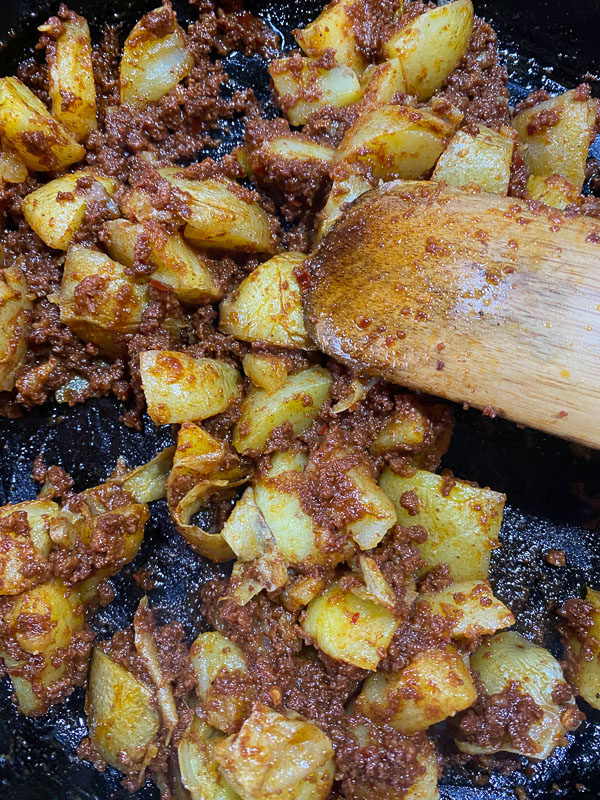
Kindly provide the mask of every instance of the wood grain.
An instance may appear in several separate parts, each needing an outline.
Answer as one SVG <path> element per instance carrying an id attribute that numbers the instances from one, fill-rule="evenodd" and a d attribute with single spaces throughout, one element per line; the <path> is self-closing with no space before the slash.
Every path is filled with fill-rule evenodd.
<path id="1" fill-rule="evenodd" d="M 460 192 L 434 183 L 395 181 L 362 195 L 326 236 L 306 264 L 307 274 L 303 276 L 305 319 L 309 331 L 324 352 L 371 375 L 507 417 L 511 420 L 600 449 L 600 220 L 567 216 L 562 212 L 495 195 Z"/>

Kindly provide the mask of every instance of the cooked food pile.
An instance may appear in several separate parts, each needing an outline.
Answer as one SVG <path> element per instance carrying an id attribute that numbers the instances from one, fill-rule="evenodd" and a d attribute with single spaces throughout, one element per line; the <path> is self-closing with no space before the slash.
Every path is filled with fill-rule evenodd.
<path id="1" fill-rule="evenodd" d="M 556 97 L 537 91 L 513 110 L 493 29 L 474 15 L 471 0 L 436 5 L 398 0 L 336 0 L 295 36 L 299 49 L 282 55 L 273 31 L 235 4 L 225 10 L 196 0 L 197 20 L 183 30 L 169 2 L 143 16 L 120 47 L 116 29 L 107 26 L 102 41 L 92 44 L 86 20 L 64 6 L 43 26 L 37 51 L 0 84 L 0 209 L 3 223 L 0 318 L 1 413 L 14 418 L 50 399 L 70 405 L 111 393 L 124 404 L 123 423 L 140 428 L 145 408 L 155 425 L 173 425 L 174 445 L 134 470 L 121 459 L 105 483 L 77 492 L 64 470 L 35 461 L 39 498 L 0 508 L 0 652 L 21 713 L 37 717 L 85 684 L 88 733 L 78 752 L 100 769 L 117 768 L 131 792 L 152 779 L 163 796 L 204 800 L 435 799 L 443 763 L 511 770 L 525 757 L 545 760 L 583 720 L 575 696 L 600 709 L 600 592 L 572 599 L 559 611 L 565 662 L 512 629 L 516 619 L 489 584 L 490 556 L 499 543 L 505 495 L 437 471 L 451 439 L 450 407 L 343 367 L 317 351 L 303 324 L 302 292 L 309 279 L 304 257 L 357 197 L 383 181 L 433 179 L 468 191 L 507 194 L 573 214 L 600 215 L 598 164 L 587 153 L 600 125 L 599 104 L 585 84 Z M 202 617 L 191 645 L 177 622 L 159 625 L 145 595 L 129 627 L 100 642 L 89 625 L 95 610 L 115 598 L 110 578 L 136 557 L 154 501 L 166 500 L 176 529 L 198 556 L 227 564 L 202 590 Z M 282 116 L 266 119 L 252 91 L 229 86 L 220 58 L 236 50 L 264 58 Z M 244 143 L 219 160 L 200 157 L 219 144 L 219 130 L 244 121 Z M 142 589 L 151 589 L 151 576 L 135 573 Z"/>

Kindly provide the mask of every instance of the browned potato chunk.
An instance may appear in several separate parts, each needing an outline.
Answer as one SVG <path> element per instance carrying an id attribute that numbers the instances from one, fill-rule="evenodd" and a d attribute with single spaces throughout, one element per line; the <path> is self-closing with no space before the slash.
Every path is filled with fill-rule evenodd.
<path id="1" fill-rule="evenodd" d="M 0 179 L 8 183 L 23 183 L 27 178 L 29 173 L 25 161 L 13 150 L 0 142 Z"/>
<path id="2" fill-rule="evenodd" d="M 567 669 L 567 675 L 581 697 L 594 708 L 600 709 L 600 592 L 587 587 L 585 601 L 567 601 L 570 603 L 577 602 L 584 613 L 577 617 L 584 621 L 583 625 L 579 624 L 577 629 L 565 625 L 562 631 Z"/>
<path id="3" fill-rule="evenodd" d="M 13 389 L 15 381 L 15 373 L 24 361 L 27 351 L 27 344 L 26 337 L 32 304 L 28 293 L 26 280 L 21 270 L 16 267 L 0 270 L 0 390 L 9 391 Z"/>
<path id="4" fill-rule="evenodd" d="M 333 0 L 325 8 L 318 17 L 311 22 L 304 28 L 294 31 L 294 37 L 306 55 L 316 59 L 324 55 L 327 50 L 333 50 L 336 63 L 349 67 L 359 73 L 365 68 L 367 63 L 365 57 L 358 47 L 353 28 L 353 22 L 351 10 L 355 0 Z"/>
<path id="5" fill-rule="evenodd" d="M 41 500 L 35 500 L 6 506 L 0 509 L 0 595 L 16 595 L 43 581 L 47 574 L 47 558 L 50 552 L 52 543 L 49 535 L 50 521 L 59 514 L 60 508 L 55 502 Z"/>
<path id="6" fill-rule="evenodd" d="M 503 628 L 511 627 L 515 622 L 515 618 L 507 607 L 495 597 L 489 584 L 481 581 L 466 581 L 452 584 L 443 590 L 421 596 L 420 603 L 428 608 L 433 615 L 442 617 L 449 624 L 452 638 L 475 640 L 482 635 L 490 635 Z"/>
<path id="7" fill-rule="evenodd" d="M 86 151 L 63 125 L 52 117 L 44 105 L 17 77 L 0 78 L 0 125 L 4 139 L 9 145 L 23 160 L 29 169 L 42 172 L 61 170 L 82 159 Z"/>
<path id="8" fill-rule="evenodd" d="M 255 354 L 249 353 L 244 356 L 243 361 L 243 366 L 244 372 L 251 381 L 256 387 L 264 390 L 270 392 L 274 391 L 281 387 L 287 378 L 288 371 L 286 363 L 284 359 L 268 354 Z"/>
<path id="9" fill-rule="evenodd" d="M 214 755 L 214 746 L 225 738 L 224 734 L 201 721 L 198 716 L 194 716 L 190 727 L 177 747 L 178 763 L 183 785 L 190 795 L 192 800 L 239 800 L 239 796 L 227 782 L 219 770 L 218 764 Z"/>
<path id="10" fill-rule="evenodd" d="M 67 325 L 85 341 L 91 342 L 110 353 L 120 351 L 120 337 L 135 332 L 141 320 L 143 311 L 148 302 L 148 289 L 146 285 L 135 283 L 125 275 L 124 267 L 100 252 L 77 245 L 68 248 L 59 298 L 61 321 Z"/>
<path id="11" fill-rule="evenodd" d="M 177 17 L 171 6 L 158 7 L 147 14 L 138 22 L 129 35 L 123 48 L 123 54 L 120 66 L 120 80 L 121 102 L 140 106 L 158 100 L 166 94 L 190 73 L 193 66 L 193 58 L 187 47 L 184 33 L 177 23 Z"/>
<path id="12" fill-rule="evenodd" d="M 371 64 L 361 76 L 361 84 L 364 88 L 361 106 L 390 104 L 396 93 L 407 93 L 403 72 L 398 58 L 391 58 L 380 64 Z"/>
<path id="13" fill-rule="evenodd" d="M 514 145 L 514 141 L 509 128 L 505 135 L 479 124 L 478 131 L 474 136 L 469 130 L 459 130 L 439 158 L 433 176 L 433 180 L 443 181 L 452 186 L 463 187 L 477 187 L 491 193 L 507 195 L 508 189 Z"/>
<path id="14" fill-rule="evenodd" d="M 568 206 L 573 205 L 577 205 L 581 200 L 581 196 L 577 187 L 559 174 L 555 173 L 547 176 L 531 175 L 527 182 L 527 196 L 548 206 L 563 210 Z"/>

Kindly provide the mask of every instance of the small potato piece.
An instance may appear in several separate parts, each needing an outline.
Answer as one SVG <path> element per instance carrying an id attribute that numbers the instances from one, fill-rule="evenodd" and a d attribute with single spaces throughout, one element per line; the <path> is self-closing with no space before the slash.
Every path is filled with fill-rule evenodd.
<path id="1" fill-rule="evenodd" d="M 513 137 L 480 125 L 476 136 L 464 129 L 457 132 L 438 160 L 432 179 L 444 182 L 452 186 L 461 187 L 477 187 L 487 192 L 503 195 L 507 195 L 514 147 Z"/>
<path id="2" fill-rule="evenodd" d="M 286 117 L 293 126 L 305 125 L 313 112 L 326 106 L 342 107 L 357 101 L 361 95 L 360 83 L 355 72 L 347 66 L 336 66 L 330 69 L 319 67 L 315 59 L 301 57 L 296 54 L 290 57 L 274 60 L 268 67 L 275 89 L 283 104 Z"/>
<path id="3" fill-rule="evenodd" d="M 292 162 L 303 161 L 317 161 L 327 163 L 331 163 L 335 157 L 335 149 L 314 142 L 306 138 L 302 138 L 301 134 L 277 137 L 266 142 L 258 149 L 267 155 L 273 156 L 279 159 L 285 159 Z"/>
<path id="4" fill-rule="evenodd" d="M 29 324 L 29 317 L 33 306 L 28 292 L 26 279 L 20 269 L 15 267 L 0 270 L 0 391 L 9 391 L 13 389 L 15 382 L 15 373 L 24 361 L 27 351 L 27 342 L 26 338 Z"/>
<path id="5" fill-rule="evenodd" d="M 185 35 L 177 23 L 176 14 L 170 6 L 162 6 L 146 14 L 134 27 L 125 41 L 120 67 L 120 84 L 121 102 L 141 106 L 163 97 L 191 72 L 193 61 L 191 53 L 187 50 Z"/>
<path id="6" fill-rule="evenodd" d="M 184 220 L 187 224 L 183 236 L 202 249 L 219 249 L 236 252 L 269 253 L 275 251 L 269 216 L 256 201 L 252 199 L 239 184 L 224 178 L 220 180 L 213 179 L 197 180 L 185 178 L 180 168 L 165 168 L 159 170 L 160 175 L 166 179 L 178 191 L 185 203 L 185 210 L 181 212 Z"/>
<path id="7" fill-rule="evenodd" d="M 589 148 L 596 132 L 596 117 L 598 110 L 598 100 L 594 98 L 579 99 L 578 90 L 574 89 L 549 99 L 523 111 L 515 116 L 512 122 L 519 135 L 523 157 L 530 172 L 535 175 L 546 177 L 556 173 L 564 177 L 580 191 L 584 182 L 585 168 Z"/>
<path id="8" fill-rule="evenodd" d="M 85 341 L 91 342 L 110 353 L 118 352 L 120 348 L 119 336 L 135 332 L 141 320 L 144 309 L 148 302 L 148 286 L 135 283 L 125 275 L 123 266 L 101 252 L 77 245 L 72 245 L 67 252 L 59 299 L 61 322 L 67 325 Z"/>
<path id="9" fill-rule="evenodd" d="M 252 450 L 264 450 L 268 439 L 274 429 L 285 423 L 290 423 L 296 436 L 309 427 L 330 395 L 332 382 L 330 372 L 319 366 L 312 366 L 288 377 L 282 386 L 271 394 L 261 389 L 251 389 L 242 404 L 240 419 L 234 429 L 232 444 L 237 451 L 242 454 Z"/>
<path id="10" fill-rule="evenodd" d="M 0 508 L 0 595 L 17 595 L 42 581 L 43 569 L 51 549 L 52 544 L 49 534 L 50 521 L 60 513 L 60 507 L 52 501 L 35 500 L 7 506 Z M 35 563 L 39 568 L 39 575 L 32 574 L 31 568 Z"/>
<path id="11" fill-rule="evenodd" d="M 430 98 L 436 90 L 440 88 L 445 78 L 453 72 L 467 48 L 473 27 L 474 12 L 471 0 L 454 0 L 456 1 L 426 11 L 391 36 L 384 48 L 387 58 L 399 58 L 405 82 L 405 92 L 416 95 L 419 101 L 424 101 Z"/>
<path id="12" fill-rule="evenodd" d="M 333 781 L 333 750 L 330 740 L 319 728 L 295 712 L 286 710 L 281 714 L 262 704 L 257 704 L 239 732 L 215 745 L 214 752 L 222 773 L 229 784 L 246 800 L 324 800 L 330 791 Z"/>
<path id="13" fill-rule="evenodd" d="M 422 178 L 433 168 L 457 126 L 438 115 L 424 108 L 418 109 L 402 105 L 387 105 L 362 114 L 357 121 L 346 133 L 338 149 L 338 160 L 348 163 L 359 162 L 372 168 L 374 177 L 389 180 L 394 178 L 411 179 Z"/>
<path id="14" fill-rule="evenodd" d="M 248 669 L 245 657 L 240 649 L 231 641 L 216 631 L 201 634 L 192 645 L 190 652 L 191 662 L 198 680 L 197 690 L 207 722 L 217 729 L 227 733 L 235 731 L 249 714 L 251 709 L 248 684 L 246 694 L 240 691 L 228 692 L 214 682 L 219 678 L 227 678 L 230 682 L 235 679 L 238 690 L 243 685 L 243 681 Z"/>
<path id="15" fill-rule="evenodd" d="M 474 640 L 483 635 L 490 635 L 503 628 L 511 627 L 515 622 L 515 618 L 507 607 L 493 595 L 491 587 L 488 583 L 479 581 L 465 581 L 452 584 L 444 590 L 421 596 L 420 603 L 429 607 L 432 614 L 442 617 L 451 624 L 451 634 L 453 638 L 463 638 Z"/>
<path id="16" fill-rule="evenodd" d="M 508 737 L 500 747 L 483 745 L 479 742 L 473 743 L 460 739 L 456 742 L 460 750 L 472 754 L 486 754 L 502 751 L 507 751 L 542 760 L 548 757 L 558 744 L 563 743 L 565 733 L 577 727 L 581 719 L 573 697 L 565 701 L 553 699 L 564 690 L 569 698 L 569 692 L 559 662 L 546 650 L 533 644 L 515 631 L 507 631 L 495 635 L 486 640 L 471 657 L 471 669 L 479 674 L 479 679 L 488 697 L 500 694 L 516 686 L 519 694 L 527 695 L 540 707 L 541 719 L 532 720 L 526 737 L 520 730 L 516 742 Z"/>
<path id="17" fill-rule="evenodd" d="M 317 59 L 324 55 L 327 50 L 333 50 L 335 63 L 352 68 L 355 72 L 360 73 L 367 66 L 367 61 L 363 53 L 359 50 L 353 28 L 353 19 L 351 15 L 351 9 L 356 0 L 332 0 L 317 17 L 304 28 L 295 30 L 294 36 L 298 44 L 307 56 Z"/>
<path id="18" fill-rule="evenodd" d="M 96 88 L 94 78 L 90 32 L 87 21 L 73 12 L 69 12 L 67 19 L 61 19 L 60 31 L 55 40 L 46 45 L 46 57 L 48 68 L 49 93 L 52 105 L 52 115 L 68 129 L 79 142 L 84 141 L 89 133 L 97 128 Z M 52 35 L 54 26 L 48 25 L 40 28 L 44 33 Z"/>
<path id="19" fill-rule="evenodd" d="M 361 105 L 378 105 L 389 104 L 396 93 L 407 93 L 402 69 L 398 58 L 391 58 L 380 64 L 371 64 L 365 71 L 361 77 L 361 84 L 364 88 Z"/>
<path id="20" fill-rule="evenodd" d="M 365 470 L 357 467 L 349 470 L 347 476 L 355 487 L 355 500 L 361 504 L 364 510 L 361 516 L 347 524 L 346 529 L 362 550 L 367 550 L 376 547 L 383 539 L 387 532 L 397 521 L 397 516 L 394 505 L 370 474 Z"/>
<path id="21" fill-rule="evenodd" d="M 581 195 L 578 188 L 560 175 L 556 173 L 545 177 L 536 175 L 531 175 L 527 182 L 527 196 L 548 206 L 563 210 L 568 206 L 573 205 L 577 205 L 581 200 Z"/>
<path id="22" fill-rule="evenodd" d="M 70 173 L 47 183 L 25 197 L 22 205 L 23 215 L 30 226 L 41 239 L 50 247 L 56 249 L 67 250 L 73 235 L 83 220 L 90 201 L 106 200 L 114 194 L 117 184 L 113 179 L 83 171 Z"/>
<path id="23" fill-rule="evenodd" d="M 367 679 L 356 702 L 357 711 L 375 721 L 385 722 L 405 733 L 412 733 L 423 730 L 471 706 L 477 698 L 477 692 L 470 673 L 459 653 L 452 648 L 445 650 L 433 650 L 418 654 L 408 665 L 398 673 L 378 672 Z"/>
<path id="24" fill-rule="evenodd" d="M 112 258 L 129 267 L 134 266 L 136 245 L 140 235 L 145 233 L 145 239 L 150 249 L 152 262 L 157 266 L 150 279 L 172 287 L 177 299 L 194 306 L 220 299 L 224 294 L 217 285 L 211 273 L 208 260 L 187 243 L 179 233 L 167 233 L 163 227 L 158 224 L 150 222 L 145 226 L 122 219 L 108 221 L 103 228 L 107 251 Z"/>
<path id="25" fill-rule="evenodd" d="M 42 172 L 62 170 L 85 157 L 85 150 L 73 137 L 70 132 L 51 116 L 42 102 L 17 77 L 0 78 L 0 126 L 4 139 L 9 145 L 23 160 L 30 170 Z"/>
<path id="26" fill-rule="evenodd" d="M 326 592 L 309 603 L 302 626 L 304 632 L 314 640 L 317 647 L 332 658 L 369 670 L 376 670 L 378 663 L 385 653 L 398 624 L 391 613 L 385 608 L 371 601 L 360 598 L 350 591 L 343 590 L 335 583 Z"/>
<path id="27" fill-rule="evenodd" d="M 447 487 L 442 476 L 419 469 L 409 478 L 397 475 L 388 468 L 380 476 L 380 486 L 396 506 L 398 524 L 406 526 L 421 525 L 427 530 L 428 539 L 418 546 L 428 568 L 441 564 L 448 564 L 454 581 L 487 580 L 491 550 L 497 548 L 505 496 L 486 488 L 480 488 L 456 479 Z M 419 502 L 417 512 L 410 501 L 415 499 Z M 409 505 L 410 511 L 402 503 Z"/>
<path id="28" fill-rule="evenodd" d="M 229 785 L 219 770 L 217 761 L 214 755 L 214 746 L 225 738 L 223 734 L 205 723 L 198 716 L 194 716 L 190 727 L 177 747 L 179 769 L 181 774 L 182 782 L 193 800 L 238 800 L 239 796 Z"/>
<path id="29" fill-rule="evenodd" d="M 305 258 L 304 254 L 291 252 L 279 254 L 261 264 L 243 280 L 236 290 L 221 303 L 219 327 L 222 331 L 245 341 L 262 341 L 284 347 L 314 349 L 314 344 L 306 332 L 303 317 L 300 290 L 293 270 L 302 264 Z"/>
<path id="30" fill-rule="evenodd" d="M 13 184 L 23 183 L 27 178 L 29 173 L 24 160 L 14 151 L 6 147 L 0 143 L 0 180 Z"/>
<path id="31" fill-rule="evenodd" d="M 140 355 L 140 369 L 143 388 L 148 406 L 148 412 L 154 422 L 158 425 L 183 422 L 187 420 L 202 420 L 222 412 L 239 396 L 241 389 L 241 376 L 235 368 L 225 362 L 208 358 L 194 358 L 179 351 L 146 351 Z"/>
<path id="32" fill-rule="evenodd" d="M 563 630 L 563 643 L 565 647 L 568 676 L 580 696 L 595 709 L 600 709 L 600 592 L 588 587 L 585 595 L 586 611 L 586 616 L 590 624 L 583 629 L 576 631 L 566 626 Z"/>
<path id="33" fill-rule="evenodd" d="M 112 766 L 125 773 L 134 773 L 142 770 L 157 752 L 155 743 L 160 725 L 160 717 L 153 704 L 153 693 L 121 666 L 112 661 L 99 647 L 95 645 L 92 657 L 86 700 L 89 735 L 94 748 Z"/>
<path id="34" fill-rule="evenodd" d="M 417 448 L 423 444 L 428 431 L 428 419 L 423 410 L 414 405 L 402 408 L 392 416 L 380 431 L 368 450 L 374 456 L 395 451 L 405 451 L 410 452 L 413 448 Z"/>
<path id="35" fill-rule="evenodd" d="M 251 562 L 268 552 L 274 539 L 273 535 L 256 503 L 254 489 L 249 485 L 235 505 L 224 525 L 222 531 L 223 537 L 240 562 Z"/>
<path id="36" fill-rule="evenodd" d="M 373 187 L 370 181 L 361 175 L 348 173 L 347 177 L 333 182 L 326 204 L 320 215 L 320 221 L 318 227 L 318 241 L 322 238 L 333 225 L 342 215 L 344 207 Z"/>
<path id="37" fill-rule="evenodd" d="M 281 387 L 286 380 L 288 372 L 285 360 L 276 356 L 265 354 L 255 354 L 249 353 L 243 357 L 243 368 L 245 373 L 255 386 L 268 392 L 274 391 Z"/>

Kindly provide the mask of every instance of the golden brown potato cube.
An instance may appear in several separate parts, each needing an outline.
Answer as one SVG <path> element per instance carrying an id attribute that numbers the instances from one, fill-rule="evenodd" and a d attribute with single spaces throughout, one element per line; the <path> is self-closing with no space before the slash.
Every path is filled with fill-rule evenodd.
<path id="1" fill-rule="evenodd" d="M 563 176 L 580 191 L 584 182 L 585 166 L 590 145 L 596 133 L 596 118 L 598 111 L 598 100 L 587 96 L 578 89 L 574 89 L 540 103 L 517 114 L 511 122 L 519 134 L 522 154 L 529 171 L 534 175 L 547 177 L 556 173 Z"/>
<path id="2" fill-rule="evenodd" d="M 505 498 L 502 494 L 455 479 L 449 481 L 438 474 L 418 470 L 410 477 L 399 476 L 386 468 L 380 478 L 380 486 L 395 504 L 398 517 L 398 524 L 406 526 L 422 525 L 428 533 L 428 539 L 418 547 L 428 568 L 447 563 L 454 581 L 487 580 L 491 551 L 499 546 L 498 541 Z"/>
<path id="3" fill-rule="evenodd" d="M 277 137 L 266 142 L 258 150 L 270 156 L 292 162 L 305 161 L 316 161 L 326 163 L 331 163 L 335 157 L 335 149 L 313 142 L 307 138 L 303 138 L 301 134 Z"/>
<path id="4" fill-rule="evenodd" d="M 418 100 L 423 101 L 431 97 L 435 91 L 441 87 L 444 81 L 455 69 L 467 48 L 473 27 L 474 12 L 471 0 L 457 0 L 426 11 L 393 34 L 384 46 L 384 51 L 388 58 L 398 57 L 403 73 L 406 92 L 417 96 Z"/>
<path id="5" fill-rule="evenodd" d="M 170 5 L 157 8 L 145 15 L 134 27 L 125 41 L 120 67 L 120 84 L 121 102 L 141 106 L 163 97 L 191 72 L 193 65 L 193 57 L 187 49 L 185 36 L 177 21 L 177 17 Z"/>
<path id="6" fill-rule="evenodd" d="M 35 500 L 6 506 L 0 509 L 0 595 L 16 595 L 44 581 L 50 572 L 47 560 L 52 544 L 49 534 L 51 520 L 59 514 L 60 508 L 55 502 L 41 500 Z"/>
<path id="7" fill-rule="evenodd" d="M 27 178 L 29 174 L 25 161 L 13 150 L 0 143 L 0 180 L 13 184 L 23 183 Z"/>
<path id="8" fill-rule="evenodd" d="M 86 20 L 73 12 L 68 12 L 67 18 L 61 18 L 60 30 L 55 33 L 55 28 L 51 25 L 40 26 L 40 30 L 48 35 L 55 36 L 55 40 L 46 45 L 46 57 L 48 68 L 49 93 L 52 105 L 52 114 L 80 142 L 84 141 L 89 133 L 97 128 L 96 90 L 93 70 L 91 41 L 89 28 Z"/>
<path id="9" fill-rule="evenodd" d="M 61 581 L 54 579 L 43 584 L 38 585 L 10 600 L 3 610 L 3 620 L 6 630 L 3 641 L 11 641 L 24 651 L 25 658 L 16 657 L 9 647 L 0 651 L 0 655 L 4 660 L 18 701 L 20 713 L 35 716 L 46 712 L 50 705 L 57 700 L 53 693 L 63 680 L 69 681 L 69 672 L 73 667 L 67 652 L 74 636 L 83 629 L 85 621 L 85 608 L 77 591 L 64 585 Z"/>
<path id="10" fill-rule="evenodd" d="M 437 162 L 433 176 L 433 180 L 443 181 L 449 185 L 459 187 L 475 187 L 491 193 L 507 195 L 508 189 L 514 145 L 514 140 L 509 133 L 498 132 L 479 124 L 478 132 L 474 135 L 466 129 L 458 130 Z"/>
<path id="11" fill-rule="evenodd" d="M 143 541 L 145 525 L 149 517 L 148 507 L 144 504 L 131 504 L 91 517 L 83 515 L 81 519 L 73 520 L 74 527 L 79 538 L 85 545 L 90 545 L 94 536 L 95 531 L 112 522 L 111 528 L 120 528 L 122 547 L 120 557 L 114 565 L 95 573 L 103 578 L 117 573 L 124 565 L 133 561 Z"/>
<path id="12" fill-rule="evenodd" d="M 428 431 L 428 419 L 424 411 L 416 403 L 402 408 L 397 412 L 386 422 L 369 448 L 369 452 L 373 455 L 380 455 L 389 452 L 406 450 L 408 452 L 423 445 Z"/>
<path id="13" fill-rule="evenodd" d="M 276 356 L 268 354 L 255 354 L 249 353 L 244 356 L 243 361 L 243 366 L 244 372 L 251 381 L 256 387 L 264 390 L 270 392 L 274 391 L 281 387 L 287 378 L 288 372 L 287 366 L 285 360 Z"/>
<path id="14" fill-rule="evenodd" d="M 269 216 L 256 201 L 253 195 L 238 184 L 225 178 L 218 180 L 214 179 L 196 180 L 185 178 L 180 168 L 166 168 L 158 170 L 160 174 L 177 190 L 184 202 L 184 210 L 180 212 L 186 224 L 184 236 L 201 249 L 220 249 L 230 251 L 267 253 L 274 252 L 275 246 Z"/>
<path id="15" fill-rule="evenodd" d="M 584 608 L 586 614 L 581 616 L 586 622 L 578 630 L 565 626 L 562 631 L 568 677 L 580 696 L 594 708 L 600 709 L 600 592 L 587 587 Z M 577 599 L 576 603 L 583 603 Z"/>
<path id="16" fill-rule="evenodd" d="M 234 429 L 232 444 L 239 453 L 264 449 L 273 430 L 285 423 L 291 424 L 294 434 L 298 435 L 308 428 L 316 418 L 321 408 L 330 396 L 332 381 L 330 373 L 320 366 L 312 366 L 300 372 L 288 376 L 280 388 L 270 393 L 261 389 L 251 388 L 242 404 L 240 419 Z"/>
<path id="17" fill-rule="evenodd" d="M 361 84 L 364 88 L 361 105 L 382 105 L 391 103 L 395 93 L 407 93 L 403 74 L 399 58 L 391 58 L 380 64 L 371 64 L 361 76 Z"/>
<path id="18" fill-rule="evenodd" d="M 158 425 L 183 422 L 187 420 L 202 420 L 222 412 L 239 397 L 241 390 L 241 376 L 237 369 L 226 362 L 208 358 L 194 358 L 179 351 L 146 351 L 140 355 L 140 370 L 149 413 L 153 421 Z"/>
<path id="19" fill-rule="evenodd" d="M 317 231 L 317 241 L 324 236 L 342 214 L 345 207 L 374 186 L 365 176 L 349 173 L 345 177 L 333 182 L 324 210 L 320 213 Z"/>
<path id="20" fill-rule="evenodd" d="M 23 215 L 30 226 L 41 239 L 51 248 L 67 250 L 73 235 L 83 220 L 89 203 L 93 201 L 108 201 L 115 191 L 117 185 L 116 180 L 84 171 L 70 173 L 49 182 L 27 195 L 22 204 Z"/>
<path id="21" fill-rule="evenodd" d="M 347 524 L 346 530 L 363 551 L 376 547 L 383 539 L 385 535 L 397 522 L 397 516 L 394 505 L 367 470 L 356 466 L 348 471 L 347 476 L 354 486 L 354 501 L 361 504 L 362 510 L 361 515 Z"/>
<path id="22" fill-rule="evenodd" d="M 154 693 L 120 665 L 115 662 L 96 645 L 92 657 L 86 699 L 86 707 L 89 735 L 94 747 L 105 761 L 122 772 L 134 773 L 142 770 L 158 751 L 155 744 L 160 725 L 160 717 L 155 707 Z"/>
<path id="23" fill-rule="evenodd" d="M 351 68 L 339 65 L 327 70 L 319 66 L 316 60 L 309 58 L 303 58 L 297 55 L 272 61 L 268 69 L 285 114 L 290 123 L 295 126 L 305 125 L 313 112 L 326 106 L 340 107 L 348 105 L 359 99 L 361 95 L 360 83 L 356 74 Z"/>
<path id="24" fill-rule="evenodd" d="M 241 650 L 231 641 L 218 632 L 214 631 L 201 634 L 192 645 L 190 655 L 192 665 L 197 677 L 197 691 L 207 723 L 228 734 L 236 730 L 251 711 L 250 683 L 245 681 L 244 677 L 248 670 L 246 660 Z M 235 684 L 235 691 L 230 690 Z"/>
<path id="25" fill-rule="evenodd" d="M 378 672 L 367 679 L 356 702 L 357 711 L 375 721 L 385 722 L 405 733 L 421 731 L 471 706 L 477 698 L 477 692 L 470 673 L 459 653 L 452 648 L 444 650 L 433 650 L 417 654 L 404 669 L 397 673 Z"/>
<path id="26" fill-rule="evenodd" d="M 469 741 L 462 729 L 461 736 L 456 743 L 461 751 L 472 754 L 486 754 L 502 751 L 511 752 L 541 760 L 547 758 L 557 746 L 564 741 L 565 734 L 579 725 L 581 718 L 557 660 L 546 649 L 536 646 L 514 630 L 496 634 L 486 640 L 471 657 L 471 669 L 477 673 L 487 698 L 516 691 L 519 696 L 528 697 L 538 706 L 538 715 L 530 721 L 526 736 L 521 729 L 516 738 L 511 738 L 509 734 L 501 746 L 482 744 L 480 736 L 475 741 Z"/>
<path id="27" fill-rule="evenodd" d="M 376 670 L 378 663 L 385 653 L 398 624 L 393 615 L 384 607 L 371 601 L 360 598 L 351 591 L 344 591 L 336 583 L 324 593 L 310 602 L 306 610 L 306 615 L 302 623 L 303 630 L 315 643 L 317 647 L 332 658 L 369 670 Z"/>
<path id="28" fill-rule="evenodd" d="M 293 270 L 302 264 L 305 258 L 304 254 L 291 252 L 278 254 L 260 265 L 243 280 L 236 290 L 221 303 L 219 327 L 222 331 L 245 341 L 262 341 L 284 347 L 314 349 L 314 344 L 307 333 L 304 324 L 300 290 Z"/>
<path id="29" fill-rule="evenodd" d="M 13 389 L 15 381 L 15 373 L 24 361 L 27 351 L 27 334 L 32 303 L 28 292 L 26 280 L 20 269 L 15 267 L 0 270 L 0 391 L 9 391 Z"/>
<path id="30" fill-rule="evenodd" d="M 190 727 L 177 747 L 178 763 L 183 785 L 190 795 L 192 800 L 239 800 L 239 796 L 227 782 L 219 770 L 218 764 L 214 755 L 214 746 L 225 738 L 224 734 L 208 725 L 195 715 L 192 720 Z"/>
<path id="31" fill-rule="evenodd" d="M 57 171 L 81 160 L 85 154 L 85 150 L 64 126 L 52 117 L 42 102 L 18 78 L 11 77 L 0 79 L 0 126 L 5 141 L 23 160 L 29 169 L 40 172 Z"/>
<path id="32" fill-rule="evenodd" d="M 491 586 L 487 582 L 477 581 L 465 581 L 454 583 L 440 591 L 420 596 L 421 605 L 428 607 L 432 614 L 444 618 L 449 624 L 452 637 L 474 640 L 483 635 L 490 635 L 501 629 L 511 627 L 515 622 L 515 618 L 508 608 L 494 596 Z"/>
<path id="33" fill-rule="evenodd" d="M 146 285 L 136 283 L 125 275 L 124 267 L 101 252 L 73 244 L 67 252 L 59 298 L 61 321 L 68 326 L 85 341 L 90 341 L 109 353 L 119 352 L 121 336 L 135 332 L 141 320 L 144 309 L 148 302 L 148 289 Z"/>
<path id="34" fill-rule="evenodd" d="M 457 126 L 435 113 L 424 108 L 418 109 L 402 105 L 387 105 L 368 112 L 360 117 L 346 133 L 338 149 L 338 160 L 350 163 L 356 162 L 370 166 L 374 176 L 386 180 L 394 178 L 415 179 L 423 177 L 433 168 Z"/>
<path id="35" fill-rule="evenodd" d="M 527 185 L 527 196 L 532 199 L 542 203 L 548 206 L 563 210 L 568 206 L 573 205 L 578 205 L 582 199 L 579 191 L 576 186 L 557 173 L 547 176 L 532 175 L 528 178 Z"/>
<path id="36" fill-rule="evenodd" d="M 287 710 L 281 713 L 258 703 L 237 734 L 229 737 L 215 745 L 214 752 L 222 773 L 229 784 L 246 800 L 324 800 L 331 789 L 334 771 L 333 750 L 330 740 L 319 728 L 295 712 Z"/>
<path id="37" fill-rule="evenodd" d="M 367 66 L 367 60 L 358 47 L 353 27 L 353 21 L 351 10 L 356 0 L 332 0 L 317 17 L 304 28 L 298 29 L 293 32 L 297 42 L 307 56 L 317 59 L 324 55 L 327 50 L 333 50 L 333 56 L 336 63 L 352 68 L 355 72 L 359 73 Z"/>
<path id="38" fill-rule="evenodd" d="M 145 241 L 150 250 L 152 262 L 157 266 L 151 277 L 151 281 L 163 283 L 172 288 L 177 298 L 186 304 L 197 305 L 220 299 L 224 295 L 211 274 L 209 261 L 185 241 L 179 233 L 168 233 L 160 224 L 149 222 L 145 226 L 122 219 L 108 221 L 104 227 L 104 239 L 108 253 L 112 258 L 128 267 L 133 267 L 135 260 L 135 249 L 140 235 L 144 234 Z"/>

